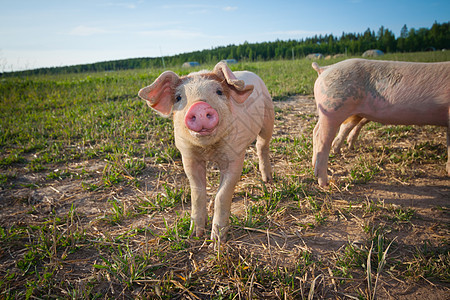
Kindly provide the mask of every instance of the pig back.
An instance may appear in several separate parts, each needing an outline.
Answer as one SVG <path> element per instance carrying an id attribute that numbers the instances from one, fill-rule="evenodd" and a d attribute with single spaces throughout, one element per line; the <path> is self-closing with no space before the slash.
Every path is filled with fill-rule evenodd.
<path id="1" fill-rule="evenodd" d="M 386 124 L 435 125 L 448 126 L 448 109 L 450 102 L 450 62 L 436 63 L 419 63 L 350 59 L 331 66 L 322 73 L 316 82 L 315 93 L 323 95 L 323 105 L 327 106 L 335 111 L 350 114 L 358 114 L 371 120 Z"/>
<path id="2" fill-rule="evenodd" d="M 448 126 L 448 110 L 450 103 L 450 63 L 420 63 L 398 62 L 379 62 L 378 64 L 374 62 L 370 65 L 366 83 L 366 87 L 367 94 L 365 104 L 366 111 L 369 115 L 373 114 L 376 120 L 383 123 L 413 125 L 429 125 Z"/>

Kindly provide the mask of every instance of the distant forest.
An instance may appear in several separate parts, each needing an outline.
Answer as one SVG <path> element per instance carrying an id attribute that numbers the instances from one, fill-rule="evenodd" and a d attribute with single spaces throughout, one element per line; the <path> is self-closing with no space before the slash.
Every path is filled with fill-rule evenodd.
<path id="1" fill-rule="evenodd" d="M 11 73 L 4 73 L 0 76 L 17 75 L 33 75 L 90 72 L 151 68 L 162 68 L 164 63 L 166 67 L 181 66 L 184 62 L 195 61 L 201 63 L 213 63 L 225 59 L 235 59 L 239 61 L 263 61 L 267 60 L 301 58 L 313 53 L 320 53 L 324 55 L 345 54 L 350 56 L 362 54 L 365 50 L 378 49 L 386 53 L 401 52 L 412 52 L 432 50 L 450 49 L 450 22 L 440 24 L 435 22 L 431 28 L 409 29 L 404 25 L 398 38 L 389 29 L 382 27 L 376 32 L 368 29 L 363 33 L 343 33 L 340 37 L 332 35 L 321 35 L 299 40 L 293 40 L 256 43 L 246 43 L 239 45 L 229 45 L 206 50 L 180 54 L 172 56 L 148 58 L 136 58 L 62 67 L 43 68 Z"/>

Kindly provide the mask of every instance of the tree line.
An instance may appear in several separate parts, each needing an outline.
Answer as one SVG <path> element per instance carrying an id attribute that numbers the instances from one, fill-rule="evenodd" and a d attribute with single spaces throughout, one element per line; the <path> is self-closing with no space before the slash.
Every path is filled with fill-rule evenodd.
<path id="1" fill-rule="evenodd" d="M 390 30 L 381 26 L 377 32 L 373 31 L 369 28 L 363 33 L 344 33 L 339 37 L 331 34 L 321 35 L 299 40 L 293 40 L 256 43 L 250 43 L 246 42 L 240 45 L 231 45 L 218 47 L 211 49 L 198 51 L 163 57 L 155 57 L 137 58 L 100 62 L 96 63 L 62 67 L 43 68 L 18 72 L 1 74 L 1 76 L 16 75 L 28 75 L 74 73 L 108 71 L 133 69 L 156 68 L 179 66 L 188 61 L 195 61 L 201 64 L 208 63 L 214 63 L 223 59 L 236 59 L 242 61 L 262 61 L 278 59 L 293 59 L 301 58 L 313 53 L 321 53 L 325 55 L 343 54 L 352 55 L 359 55 L 369 49 L 378 49 L 388 53 L 397 52 L 412 52 L 432 50 L 450 49 L 450 22 L 440 24 L 436 22 L 430 28 L 410 29 L 404 25 L 398 38 Z"/>

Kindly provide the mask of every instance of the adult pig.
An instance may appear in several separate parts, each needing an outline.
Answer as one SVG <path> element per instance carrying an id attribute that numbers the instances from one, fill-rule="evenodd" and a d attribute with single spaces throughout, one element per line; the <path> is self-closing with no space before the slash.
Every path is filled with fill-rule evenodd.
<path id="1" fill-rule="evenodd" d="M 450 153 L 450 126 L 449 122 L 450 108 L 450 62 L 427 63 L 398 62 L 355 59 L 349 59 L 327 67 L 320 67 L 314 62 L 313 67 L 319 74 L 314 87 L 314 92 L 319 118 L 318 122 L 313 131 L 313 156 L 312 161 L 318 181 L 321 186 L 327 185 L 327 167 L 330 149 L 337 130 L 343 121 L 352 116 L 356 115 L 356 120 L 363 118 L 385 124 L 402 125 L 434 125 L 447 127 L 447 146 Z M 450 156 L 446 168 L 450 177 Z"/>
<path id="2" fill-rule="evenodd" d="M 172 115 L 174 124 L 175 144 L 181 153 L 184 169 L 190 183 L 191 193 L 191 225 L 196 236 L 203 235 L 207 219 L 206 168 L 206 161 L 216 162 L 220 171 L 220 185 L 215 200 L 211 236 L 213 240 L 225 241 L 229 223 L 231 204 L 234 189 L 241 176 L 246 149 L 256 138 L 256 147 L 259 160 L 259 168 L 264 182 L 271 181 L 272 173 L 269 157 L 269 145 L 272 134 L 274 121 L 274 111 L 271 97 L 264 83 L 256 74 L 246 71 L 238 71 L 233 73 L 225 63 L 219 62 L 212 71 L 203 71 L 180 77 L 172 71 L 165 71 L 150 85 L 140 90 L 139 95 L 152 108 L 163 116 L 168 117 Z"/>

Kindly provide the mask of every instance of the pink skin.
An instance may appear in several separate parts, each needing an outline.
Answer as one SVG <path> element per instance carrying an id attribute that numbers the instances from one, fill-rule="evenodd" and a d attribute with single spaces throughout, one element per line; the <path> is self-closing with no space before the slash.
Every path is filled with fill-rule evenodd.
<path id="1" fill-rule="evenodd" d="M 162 115 L 173 119 L 175 143 L 181 154 L 185 173 L 190 182 L 191 198 L 191 217 L 193 234 L 200 236 L 204 234 L 207 222 L 206 161 L 215 162 L 220 171 L 220 184 L 214 200 L 214 212 L 211 229 L 211 239 L 220 242 L 226 241 L 234 189 L 241 176 L 247 147 L 256 139 L 256 148 L 259 160 L 259 167 L 263 181 L 268 182 L 272 181 L 272 171 L 269 154 L 269 147 L 273 129 L 274 115 L 272 99 L 264 83 L 256 74 L 246 71 L 232 72 L 225 63 L 218 63 L 212 72 L 200 72 L 181 77 L 170 71 L 164 72 L 150 85 L 140 90 L 139 95 L 153 109 Z"/>
<path id="2" fill-rule="evenodd" d="M 361 130 L 364 125 L 370 122 L 368 119 L 360 117 L 356 115 L 353 115 L 345 120 L 340 126 L 338 134 L 333 141 L 332 146 L 334 154 L 339 154 L 345 139 L 347 138 L 348 149 L 353 149 L 355 145 L 358 136 Z"/>
<path id="3" fill-rule="evenodd" d="M 198 134 L 203 135 L 207 135 L 211 133 L 216 127 L 219 121 L 219 116 L 216 110 L 207 103 L 202 101 L 200 101 L 195 103 L 191 106 L 186 114 L 185 119 L 185 124 L 188 129 Z"/>
<path id="4" fill-rule="evenodd" d="M 428 63 L 393 62 L 356 59 L 350 59 L 327 67 L 319 67 L 315 62 L 312 67 L 318 72 L 319 76 L 315 83 L 314 93 L 319 116 L 319 120 L 313 132 L 313 157 L 312 161 L 315 174 L 318 178 L 319 185 L 324 186 L 328 184 L 327 167 L 330 150 L 337 131 L 342 123 L 351 116 L 357 116 L 353 125 L 344 125 L 334 145 L 338 151 L 345 135 L 351 130 L 352 126 L 361 127 L 370 120 L 384 124 L 401 125 L 433 125 L 447 127 L 447 144 L 449 155 L 446 168 L 450 177 L 450 62 Z M 351 136 L 358 136 L 356 132 Z"/>

